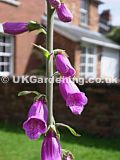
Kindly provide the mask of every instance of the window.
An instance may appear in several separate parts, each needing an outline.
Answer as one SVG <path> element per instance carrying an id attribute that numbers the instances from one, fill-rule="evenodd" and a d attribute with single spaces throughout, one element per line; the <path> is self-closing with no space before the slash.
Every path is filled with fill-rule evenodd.
<path id="1" fill-rule="evenodd" d="M 96 48 L 92 46 L 93 47 L 89 46 L 85 45 L 87 46 L 83 46 L 81 51 L 80 64 L 80 75 L 81 77 L 90 78 L 95 78 L 96 76 Z"/>
<path id="2" fill-rule="evenodd" d="M 88 23 L 88 9 L 89 5 L 88 4 L 88 0 L 81 0 L 81 7 L 80 11 L 81 15 L 80 17 L 81 25 L 87 25 Z"/>
<path id="3" fill-rule="evenodd" d="M 14 38 L 13 36 L 0 34 L 0 76 L 5 76 L 12 75 L 13 73 L 13 62 L 14 46 Z"/>

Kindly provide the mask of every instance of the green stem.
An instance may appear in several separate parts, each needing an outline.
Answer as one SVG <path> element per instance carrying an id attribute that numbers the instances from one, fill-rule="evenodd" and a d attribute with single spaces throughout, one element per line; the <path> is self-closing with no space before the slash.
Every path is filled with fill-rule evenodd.
<path id="1" fill-rule="evenodd" d="M 54 19 L 54 11 L 55 10 L 51 9 L 51 7 L 48 1 L 47 2 L 47 49 L 51 54 L 53 50 L 53 35 Z M 53 83 L 51 83 L 48 81 L 47 80 L 46 91 L 47 99 L 49 112 L 48 121 L 48 125 L 52 125 L 53 123 Z M 53 73 L 53 56 L 50 56 L 50 59 L 47 59 L 46 65 L 46 69 L 47 77 L 48 79 L 52 77 Z"/>

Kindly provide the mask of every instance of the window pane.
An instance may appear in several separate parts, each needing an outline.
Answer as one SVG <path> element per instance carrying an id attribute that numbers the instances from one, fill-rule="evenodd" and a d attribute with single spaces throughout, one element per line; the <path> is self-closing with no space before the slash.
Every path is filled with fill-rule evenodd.
<path id="1" fill-rule="evenodd" d="M 3 48 L 4 47 L 0 46 L 0 52 L 3 52 Z"/>
<path id="2" fill-rule="evenodd" d="M 1 65 L 1 72 L 4 72 L 4 65 Z"/>
<path id="3" fill-rule="evenodd" d="M 13 70 L 9 67 L 13 67 L 9 64 L 11 64 L 10 61 L 12 61 L 12 57 L 13 53 L 12 52 L 12 48 L 14 48 L 14 45 L 13 36 L 0 34 L 0 53 L 1 51 L 0 56 L 0 72 L 2 72 L 4 76 L 4 73 L 8 72 L 10 75 L 10 72 Z"/>
<path id="4" fill-rule="evenodd" d="M 5 72 L 9 72 L 9 65 L 5 65 L 7 66 L 4 66 L 4 70 Z"/>
<path id="5" fill-rule="evenodd" d="M 88 72 L 93 72 L 93 67 L 88 67 Z"/>
<path id="6" fill-rule="evenodd" d="M 4 57 L 4 61 L 7 62 L 9 62 L 9 57 Z"/>
<path id="7" fill-rule="evenodd" d="M 11 46 L 7 46 L 5 49 L 5 52 L 10 53 L 11 53 Z"/>
<path id="8" fill-rule="evenodd" d="M 3 35 L 0 34 L 0 42 L 3 42 L 4 38 L 3 40 Z"/>
<path id="9" fill-rule="evenodd" d="M 93 58 L 88 58 L 88 63 L 93 63 Z"/>
<path id="10" fill-rule="evenodd" d="M 85 71 L 85 66 L 81 66 L 80 71 L 84 73 Z"/>
<path id="11" fill-rule="evenodd" d="M 94 48 L 90 47 L 88 49 L 88 53 L 90 54 L 94 54 Z"/>
<path id="12" fill-rule="evenodd" d="M 11 43 L 11 37 L 10 36 L 6 36 L 5 41 L 7 43 Z"/>
<path id="13" fill-rule="evenodd" d="M 5 57 L 1 56 L 1 62 L 4 62 L 4 58 Z"/>
<path id="14" fill-rule="evenodd" d="M 81 0 L 81 8 L 87 10 L 88 10 L 88 0 Z"/>
<path id="15" fill-rule="evenodd" d="M 88 18 L 87 13 L 81 13 L 81 18 L 80 16 L 81 20 L 81 23 L 87 24 L 87 20 Z"/>
<path id="16" fill-rule="evenodd" d="M 80 57 L 80 61 L 81 63 L 85 63 L 86 61 L 86 57 Z"/>
<path id="17" fill-rule="evenodd" d="M 86 47 L 82 47 L 82 54 L 85 54 L 86 52 Z"/>

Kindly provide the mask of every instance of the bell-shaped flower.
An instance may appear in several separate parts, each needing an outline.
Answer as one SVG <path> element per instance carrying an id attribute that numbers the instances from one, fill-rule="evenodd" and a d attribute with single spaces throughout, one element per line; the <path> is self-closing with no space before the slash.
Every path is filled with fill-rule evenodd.
<path id="1" fill-rule="evenodd" d="M 27 136 L 32 140 L 38 139 L 41 135 L 42 134 L 46 133 L 47 129 L 47 125 L 48 113 L 48 109 L 44 101 L 42 100 L 38 100 L 40 101 L 36 101 L 35 104 L 34 102 L 30 109 L 28 114 L 28 118 L 23 124 L 23 129 L 24 129 Z"/>
<path id="2" fill-rule="evenodd" d="M 61 147 L 60 142 L 56 134 L 53 130 L 50 130 L 46 136 L 44 137 L 44 141 L 42 145 L 41 156 L 41 160 L 62 160 L 62 151 Z"/>
<path id="3" fill-rule="evenodd" d="M 56 9 L 57 14 L 60 20 L 64 22 L 71 22 L 73 18 L 73 16 L 71 12 L 64 3 L 60 3 L 62 4 L 58 7 Z"/>
<path id="4" fill-rule="evenodd" d="M 49 0 L 49 2 L 51 5 L 52 6 L 55 8 L 59 7 L 61 3 L 60 0 Z"/>
<path id="5" fill-rule="evenodd" d="M 15 35 L 23 33 L 29 31 L 33 31 L 34 30 L 42 28 L 40 27 L 42 26 L 38 23 L 34 21 L 31 21 L 27 23 L 25 22 L 7 22 L 0 24 L 0 31 L 1 33 L 5 33 Z"/>
<path id="6" fill-rule="evenodd" d="M 85 93 L 81 92 L 74 82 L 69 78 L 62 78 L 62 79 L 59 85 L 60 91 L 63 97 L 66 102 L 66 105 L 69 106 L 70 110 L 75 114 L 77 115 L 81 114 L 82 110 L 83 112 L 84 106 L 85 105 L 86 105 L 88 100 L 86 96 L 85 97 Z"/>
<path id="7" fill-rule="evenodd" d="M 74 77 L 74 76 L 76 73 L 75 69 L 73 68 L 71 64 L 66 55 L 62 54 L 57 54 L 56 57 L 56 68 L 58 72 L 64 76 L 69 77 Z"/>

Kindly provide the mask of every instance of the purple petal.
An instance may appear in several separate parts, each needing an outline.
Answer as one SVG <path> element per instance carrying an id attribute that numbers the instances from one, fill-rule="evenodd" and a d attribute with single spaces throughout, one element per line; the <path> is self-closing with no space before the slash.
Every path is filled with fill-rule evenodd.
<path id="1" fill-rule="evenodd" d="M 62 156 L 60 142 L 58 138 L 57 138 L 55 133 L 52 131 L 50 131 L 46 137 L 45 136 L 44 141 L 42 147 L 42 151 L 41 149 L 42 155 L 41 153 L 42 160 L 62 160 Z"/>
<path id="2" fill-rule="evenodd" d="M 45 133 L 47 130 L 47 124 L 48 114 L 48 110 L 46 104 L 41 100 L 42 101 L 38 101 L 34 103 L 31 107 L 29 111 L 28 118 L 23 124 L 23 128 L 25 131 L 27 135 L 30 139 L 34 140 L 39 138 L 41 134 Z"/>
<path id="3" fill-rule="evenodd" d="M 32 118 L 34 117 L 31 118 L 23 123 L 23 127 L 28 137 L 32 140 L 38 139 L 41 135 L 42 134 L 46 132 L 47 128 L 47 127 L 46 123 L 40 120 L 41 119 Z"/>
<path id="4" fill-rule="evenodd" d="M 3 24 L 3 28 L 5 33 L 12 34 L 14 35 L 22 33 L 28 31 L 28 23 L 20 22 L 7 22 Z"/>
<path id="5" fill-rule="evenodd" d="M 88 100 L 87 99 L 87 98 L 83 92 L 79 92 L 79 93 L 68 94 L 68 96 L 66 100 L 67 105 L 70 106 L 81 106 L 86 105 Z"/>
<path id="6" fill-rule="evenodd" d="M 64 22 L 71 22 L 73 18 L 73 16 L 69 9 L 67 7 L 64 3 L 60 3 L 62 4 L 57 8 L 56 9 L 59 19 Z"/>
<path id="7" fill-rule="evenodd" d="M 49 0 L 49 2 L 52 6 L 56 8 L 60 6 L 61 3 L 60 0 Z"/>
<path id="8" fill-rule="evenodd" d="M 63 76 L 70 77 L 68 76 L 73 77 L 74 77 L 74 76 L 76 72 L 74 68 L 72 66 L 70 62 L 67 57 L 63 54 L 57 54 L 56 59 L 56 67 L 58 72 L 60 72 Z"/>
<path id="9" fill-rule="evenodd" d="M 78 115 L 80 115 L 82 112 L 84 108 L 83 106 L 69 106 L 69 107 L 73 114 Z"/>
<path id="10" fill-rule="evenodd" d="M 66 105 L 69 106 L 69 107 L 74 114 L 81 114 L 82 110 L 83 112 L 84 106 L 85 105 L 86 105 L 88 101 L 87 96 L 86 98 L 85 93 L 81 92 L 80 91 L 76 84 L 73 81 L 72 82 L 70 78 L 63 78 L 60 83 L 59 85 L 60 91 L 63 97 L 66 102 Z"/>

